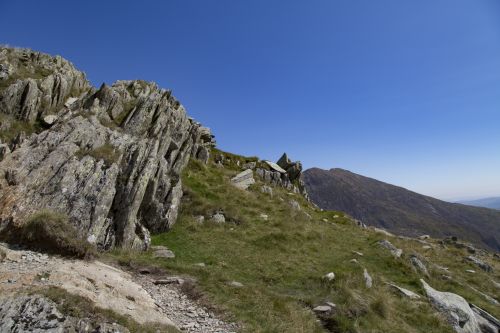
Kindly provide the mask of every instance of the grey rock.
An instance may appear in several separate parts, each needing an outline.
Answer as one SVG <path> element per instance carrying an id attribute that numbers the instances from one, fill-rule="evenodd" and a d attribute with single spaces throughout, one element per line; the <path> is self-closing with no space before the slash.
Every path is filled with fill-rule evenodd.
<path id="1" fill-rule="evenodd" d="M 2 161 L 6 155 L 10 153 L 10 149 L 8 145 L 3 143 L 0 143 L 0 161 Z"/>
<path id="2" fill-rule="evenodd" d="M 402 250 L 395 247 L 392 243 L 387 240 L 382 240 L 378 242 L 380 246 L 381 246 L 389 250 L 393 256 L 397 258 L 401 257 L 402 253 Z"/>
<path id="3" fill-rule="evenodd" d="M 236 288 L 241 288 L 245 286 L 241 283 L 236 281 L 232 281 L 228 283 L 228 285 Z"/>
<path id="4" fill-rule="evenodd" d="M 256 162 L 246 162 L 248 163 L 244 163 L 242 166 L 243 169 L 253 169 L 251 170 L 255 169 L 256 165 Z"/>
<path id="5" fill-rule="evenodd" d="M 475 315 L 481 329 L 483 333 L 496 333 L 500 332 L 500 320 L 495 317 L 486 311 L 473 304 L 469 304 Z"/>
<path id="6" fill-rule="evenodd" d="M 371 288 L 373 284 L 373 282 L 372 278 L 369 274 L 366 268 L 365 270 L 364 268 L 363 275 L 365 281 L 365 285 L 367 288 Z"/>
<path id="7" fill-rule="evenodd" d="M 458 333 L 476 333 L 481 332 L 481 329 L 474 313 L 470 307 L 468 302 L 462 297 L 456 294 L 447 292 L 440 292 L 432 288 L 424 280 L 420 280 L 431 303 L 436 309 L 439 312 L 443 315 L 454 330 Z"/>
<path id="8" fill-rule="evenodd" d="M 211 221 L 215 223 L 225 223 L 225 216 L 221 213 L 216 213 L 211 217 Z"/>
<path id="9" fill-rule="evenodd" d="M 69 96 L 78 96 L 83 92 L 90 89 L 90 85 L 82 72 L 76 70 L 72 64 L 58 56 L 52 57 L 46 54 L 25 49 L 0 47 L 0 60 L 3 69 L 9 67 L 9 78 L 3 82 L 7 87 L 0 91 L 0 112 L 11 115 L 17 119 L 33 123 L 36 119 L 40 119 L 47 113 L 60 110 Z"/>
<path id="10" fill-rule="evenodd" d="M 181 285 L 184 283 L 184 279 L 179 277 L 166 277 L 168 278 L 158 279 L 153 281 L 154 284 L 156 285 L 173 284 L 177 284 Z"/>
<path id="11" fill-rule="evenodd" d="M 293 200 L 291 200 L 290 199 L 289 204 L 292 208 L 293 209 L 299 211 L 301 210 L 301 206 L 300 205 L 297 201 Z"/>
<path id="12" fill-rule="evenodd" d="M 162 249 L 154 251 L 153 256 L 155 258 L 161 258 L 168 259 L 175 258 L 175 256 L 174 252 L 168 249 Z"/>
<path id="13" fill-rule="evenodd" d="M 255 183 L 255 181 L 253 177 L 253 172 L 251 169 L 247 169 L 237 175 L 231 179 L 231 183 L 236 187 L 244 190 L 248 188 L 251 185 Z"/>
<path id="14" fill-rule="evenodd" d="M 473 263 L 479 267 L 483 270 L 487 272 L 492 272 L 493 270 L 493 268 L 488 264 L 484 262 L 476 257 L 472 256 L 469 256 L 465 259 Z"/>
<path id="15" fill-rule="evenodd" d="M 415 255 L 411 255 L 410 257 L 410 261 L 413 267 L 419 272 L 423 274 L 428 277 L 429 275 L 428 271 L 426 267 L 422 261 L 416 256 Z"/>
<path id="16" fill-rule="evenodd" d="M 274 171 L 276 171 L 281 174 L 285 174 L 286 172 L 286 170 L 285 170 L 275 163 L 270 161 L 263 161 Z"/>
<path id="17" fill-rule="evenodd" d="M 47 115 L 42 118 L 43 123 L 48 126 L 52 126 L 57 120 L 59 118 L 55 115 Z"/>
<path id="18" fill-rule="evenodd" d="M 0 298 L 0 332 L 37 333 L 58 333 L 71 332 L 84 333 L 88 332 L 103 333 L 129 333 L 129 329 L 117 324 L 111 324 L 104 322 L 98 322 L 85 318 L 76 318 L 64 315 L 57 309 L 57 305 L 52 301 L 40 295 L 32 295 L 28 296 L 20 295 L 12 297 L 6 297 Z"/>
<path id="19" fill-rule="evenodd" d="M 210 153 L 210 151 L 208 147 L 202 146 L 201 147 L 200 146 L 196 155 L 196 158 L 201 161 L 205 164 L 207 164 L 209 159 Z"/>
<path id="20" fill-rule="evenodd" d="M 278 159 L 277 165 L 278 165 L 287 172 L 288 176 L 291 181 L 298 179 L 299 179 L 300 176 L 302 171 L 302 164 L 299 162 L 292 162 L 289 158 L 285 152 L 279 160 Z"/>
<path id="21" fill-rule="evenodd" d="M 391 283 L 388 283 L 389 287 L 390 286 L 397 291 L 403 296 L 412 299 L 419 299 L 420 297 L 419 295 L 407 289 L 403 288 Z"/>
<path id="22" fill-rule="evenodd" d="M 323 313 L 332 311 L 332 307 L 328 305 L 319 305 L 321 306 L 317 306 L 314 308 L 313 309 L 314 312 Z"/>
<path id="23" fill-rule="evenodd" d="M 264 185 L 261 188 L 261 192 L 267 194 L 269 194 L 271 197 L 273 194 L 273 190 L 270 186 Z"/>

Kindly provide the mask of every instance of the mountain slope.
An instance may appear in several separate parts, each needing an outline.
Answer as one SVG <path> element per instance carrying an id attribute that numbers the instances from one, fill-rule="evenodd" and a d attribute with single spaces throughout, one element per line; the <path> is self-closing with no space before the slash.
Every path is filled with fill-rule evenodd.
<path id="1" fill-rule="evenodd" d="M 472 206 L 483 207 L 487 208 L 500 210 L 500 197 L 488 197 L 490 198 L 486 198 L 468 201 L 460 201 L 459 203 Z"/>
<path id="2" fill-rule="evenodd" d="M 406 235 L 414 236 L 425 233 L 437 237 L 456 236 L 495 250 L 500 251 L 500 212 L 489 209 L 450 203 L 412 192 L 403 188 L 388 184 L 341 169 L 322 170 L 317 168 L 313 168 L 305 171 L 303 175 L 307 190 L 313 202 L 324 209 L 344 211 L 365 223 Z"/>

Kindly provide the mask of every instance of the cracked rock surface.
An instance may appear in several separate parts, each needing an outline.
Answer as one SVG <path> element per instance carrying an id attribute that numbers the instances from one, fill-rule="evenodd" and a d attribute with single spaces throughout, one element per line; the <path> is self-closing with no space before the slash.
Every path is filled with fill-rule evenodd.
<path id="1" fill-rule="evenodd" d="M 14 49 L 2 47 L 0 53 L 0 128 L 8 134 L 20 127 L 30 128 L 0 142 L 0 232 L 10 224 L 19 225 L 35 212 L 46 209 L 67 215 L 81 238 L 86 239 L 103 249 L 115 247 L 146 249 L 150 243 L 150 232 L 166 231 L 175 223 L 182 195 L 181 173 L 191 157 L 206 161 L 211 147 L 215 143 L 209 129 L 189 118 L 184 108 L 173 96 L 171 91 L 159 88 L 156 84 L 143 81 L 118 81 L 110 86 L 103 84 L 98 90 L 90 86 L 84 75 L 64 59 L 24 49 Z M 45 119 L 48 114 L 53 115 L 50 126 Z M 42 122 L 44 126 L 35 125 Z"/>

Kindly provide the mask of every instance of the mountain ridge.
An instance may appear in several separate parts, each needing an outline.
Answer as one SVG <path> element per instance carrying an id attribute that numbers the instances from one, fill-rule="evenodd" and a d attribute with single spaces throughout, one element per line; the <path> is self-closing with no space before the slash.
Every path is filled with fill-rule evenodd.
<path id="1" fill-rule="evenodd" d="M 458 203 L 472 206 L 483 207 L 493 209 L 500 210 L 500 197 L 486 197 L 484 198 L 472 200 L 462 200 L 455 202 Z"/>
<path id="2" fill-rule="evenodd" d="M 354 173 L 350 171 L 338 168 L 332 168 L 328 170 L 317 168 L 310 168 L 303 173 L 303 178 L 312 201 L 324 209 L 339 210 L 344 211 L 367 224 L 384 228 L 390 231 L 410 236 L 417 236 L 424 233 L 439 237 L 457 236 L 496 251 L 500 251 L 500 212 L 486 208 L 476 207 L 455 203 L 451 203 L 427 196 L 390 184 Z"/>

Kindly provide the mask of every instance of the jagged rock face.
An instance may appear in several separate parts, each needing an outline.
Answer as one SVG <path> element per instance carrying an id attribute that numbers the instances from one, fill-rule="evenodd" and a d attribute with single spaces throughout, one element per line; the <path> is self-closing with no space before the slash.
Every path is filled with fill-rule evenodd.
<path id="1" fill-rule="evenodd" d="M 23 49 L 0 47 L 0 112 L 12 116 L 16 119 L 33 122 L 44 115 L 57 113 L 70 96 L 78 96 L 89 89 L 90 85 L 82 72 L 75 69 L 71 63 L 59 56 L 53 57 L 39 52 Z"/>
<path id="2" fill-rule="evenodd" d="M 149 231 L 166 231 L 175 223 L 182 193 L 180 174 L 191 156 L 205 159 L 214 143 L 210 130 L 187 117 L 185 110 L 169 91 L 158 88 L 155 84 L 142 81 L 119 81 L 111 86 L 104 85 L 98 90 L 90 88 L 68 104 L 57 111 L 58 119 L 50 128 L 26 138 L 23 142 L 11 147 L 14 151 L 5 153 L 0 163 L 0 232 L 8 223 L 21 224 L 31 214 L 42 209 L 50 209 L 67 215 L 82 237 L 106 249 L 115 246 L 130 248 L 147 248 L 150 242 Z M 81 87 L 91 87 L 87 82 Z M 44 109 L 36 114 L 44 114 Z"/>

